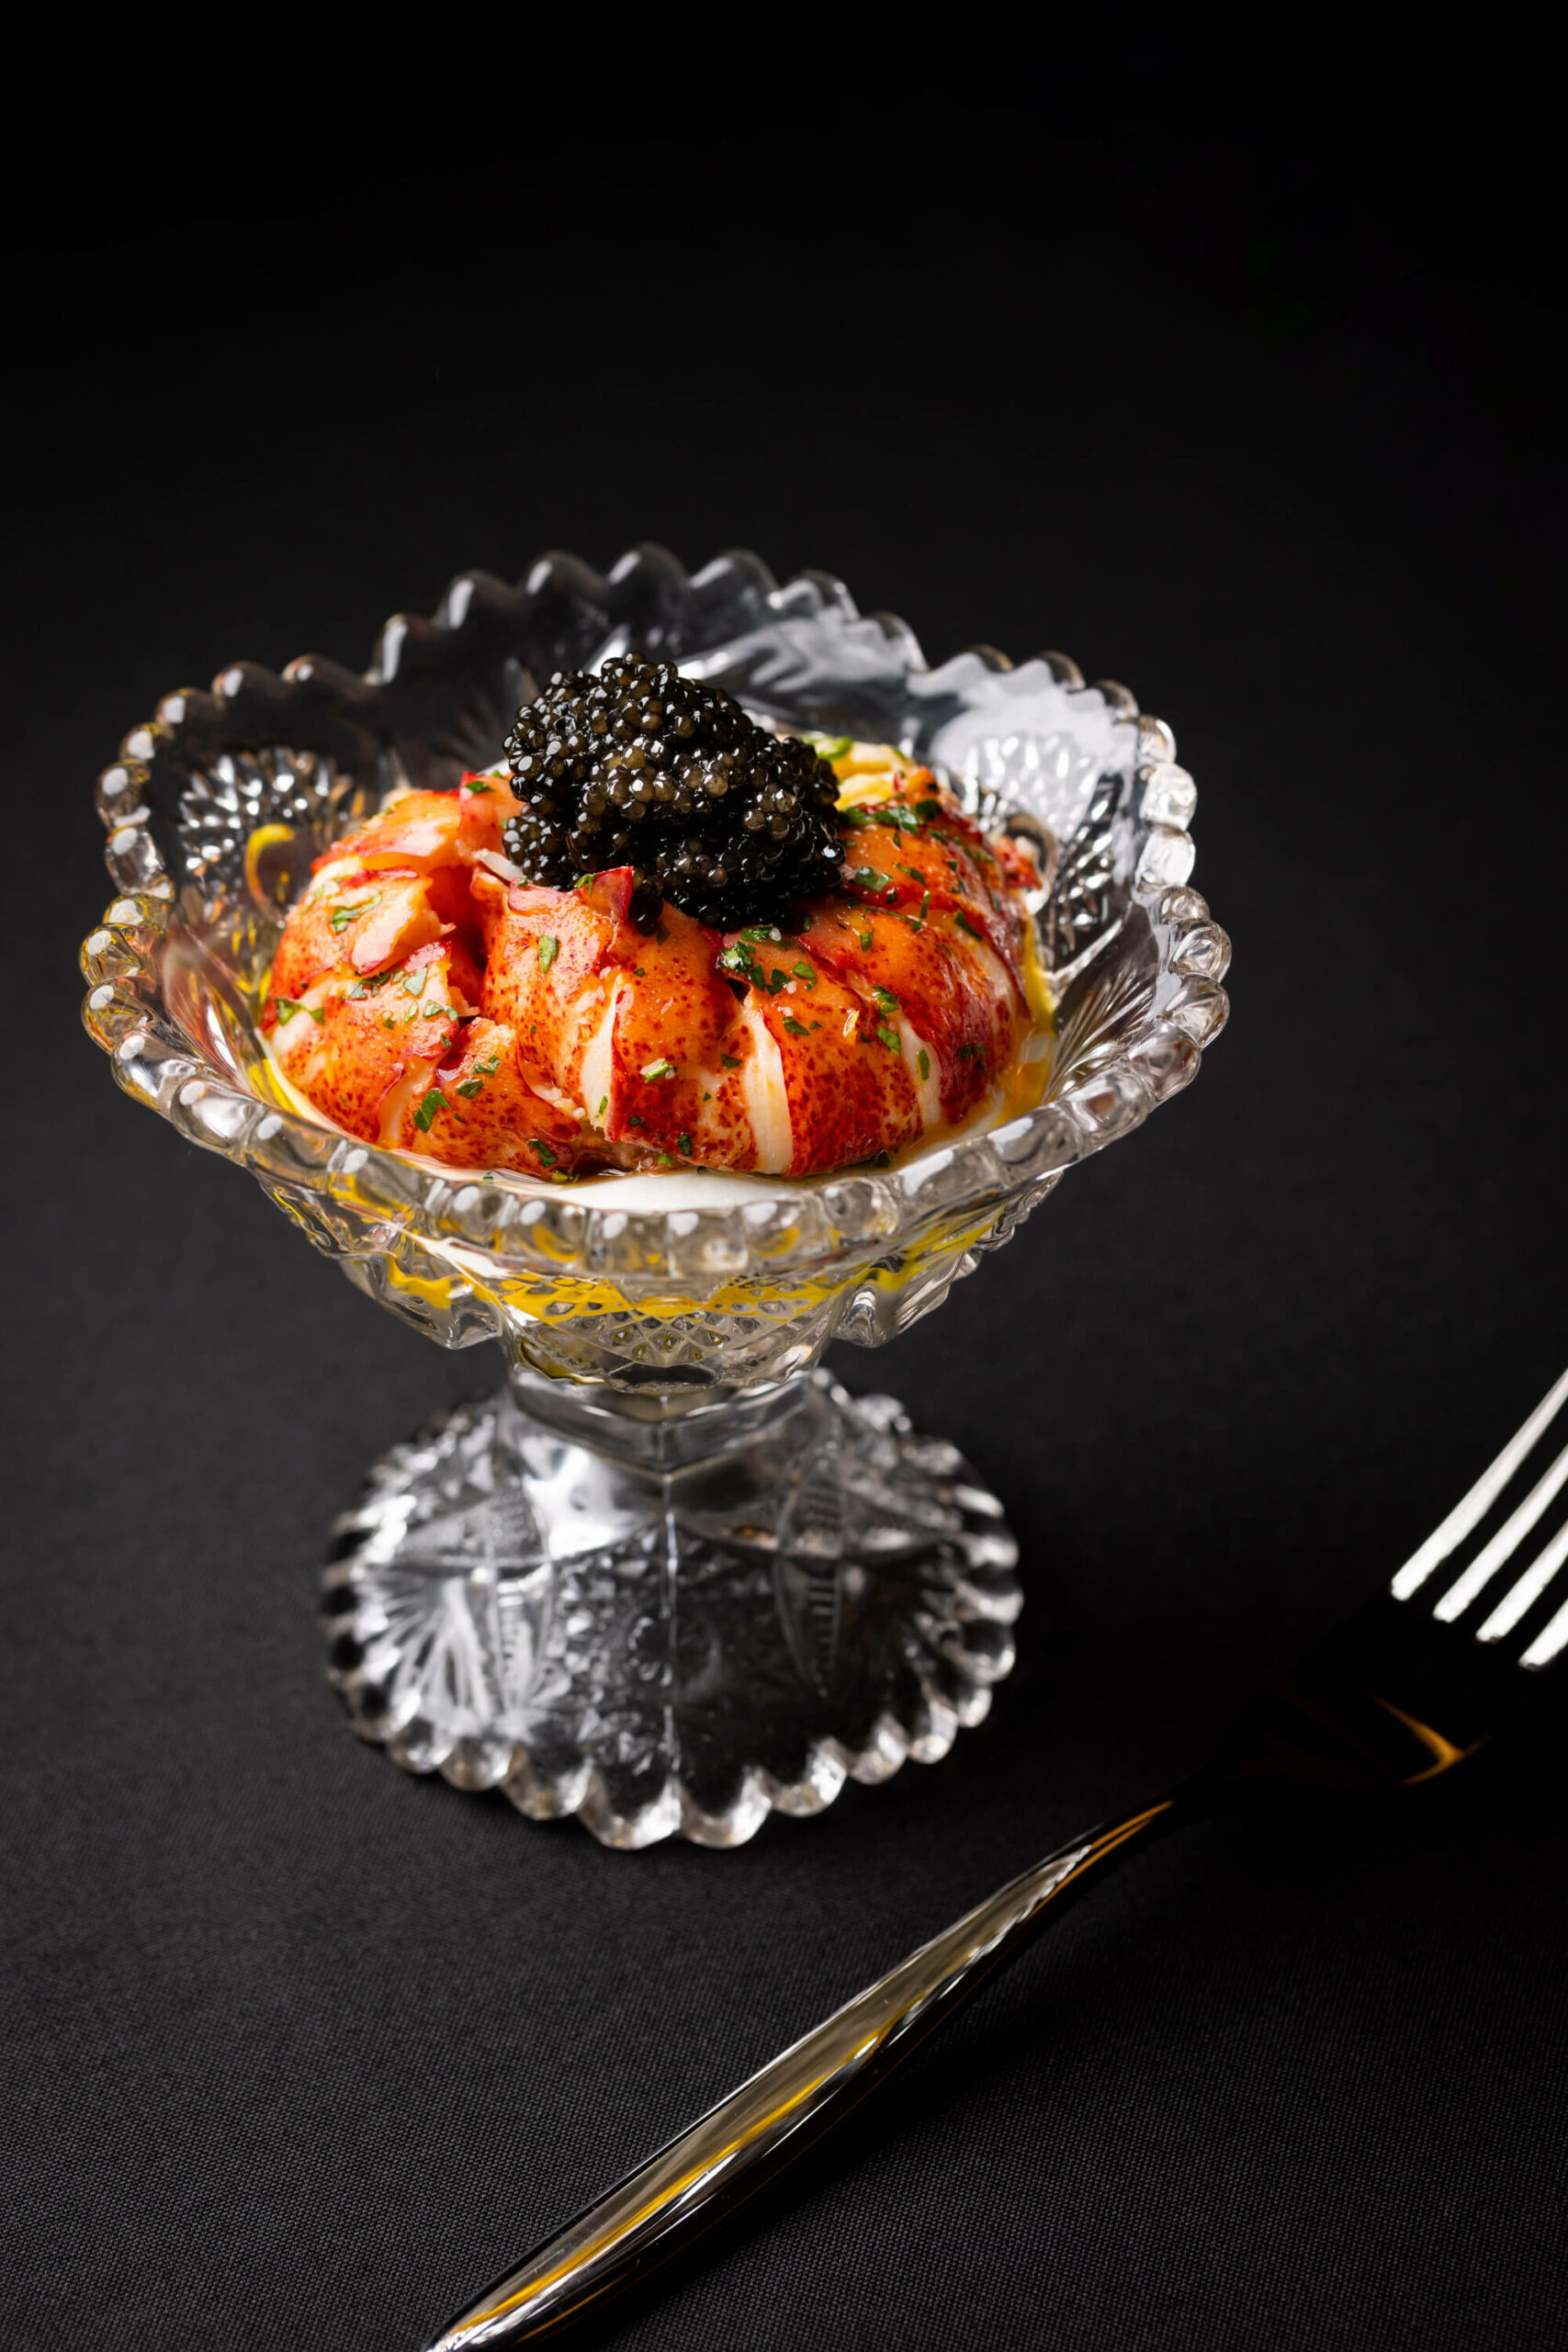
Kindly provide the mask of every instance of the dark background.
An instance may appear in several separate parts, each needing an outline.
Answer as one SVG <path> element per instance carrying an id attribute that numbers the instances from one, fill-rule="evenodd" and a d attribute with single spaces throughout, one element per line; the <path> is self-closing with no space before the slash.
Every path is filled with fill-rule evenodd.
<path id="1" fill-rule="evenodd" d="M 1066 39 L 1038 60 L 705 107 L 675 55 L 589 106 L 593 60 L 475 86 L 441 56 L 389 55 L 390 114 L 345 107 L 303 56 L 209 79 L 200 111 L 154 79 L 129 104 L 103 79 L 75 138 L 7 192 L 4 739 L 13 1070 L 6 1143 L 6 2012 L 0 2331 L 7 2346 L 399 2352 L 780 2044 L 1040 1850 L 1194 1761 L 1240 1695 L 1397 1565 L 1546 1386 L 1563 1361 L 1560 309 L 1550 207 L 1553 150 L 1528 56 L 1461 56 L 1443 73 L 1353 44 L 1294 60 Z M 953 1757 L 721 1857 L 676 1845 L 631 1858 L 396 1770 L 348 1736 L 321 1679 L 313 1580 L 325 1527 L 377 1453 L 497 1373 L 491 1355 L 442 1356 L 355 1296 L 235 1172 L 122 1102 L 75 1022 L 72 956 L 107 898 L 90 782 L 160 694 L 239 657 L 365 656 L 378 622 L 475 564 L 513 578 L 550 545 L 604 563 L 647 537 L 697 565 L 727 544 L 841 573 L 863 606 L 900 611 L 936 660 L 970 641 L 1061 646 L 1168 719 L 1201 787 L 1196 880 L 1235 940 L 1235 1020 L 1191 1094 L 1068 1182 L 1009 1250 L 884 1356 L 836 1362 L 963 1445 L 1010 1506 L 1031 1578 L 1020 1669 Z M 1424 1797 L 1287 1839 L 1200 1832 L 1151 1856 L 1071 1919 L 742 2233 L 607 2334 L 627 2350 L 970 2347 L 1541 2347 L 1562 2344 L 1563 1784 L 1546 1708 L 1531 1730 Z"/>

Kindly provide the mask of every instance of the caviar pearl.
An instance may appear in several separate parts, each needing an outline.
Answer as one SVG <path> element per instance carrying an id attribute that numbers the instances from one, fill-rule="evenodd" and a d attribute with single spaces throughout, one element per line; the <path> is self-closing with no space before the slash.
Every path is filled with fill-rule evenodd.
<path id="1" fill-rule="evenodd" d="M 650 928 L 664 899 L 717 928 L 781 919 L 800 898 L 821 887 L 823 869 L 841 855 L 836 778 L 808 745 L 758 728 L 730 696 L 633 654 L 606 662 L 603 675 L 557 672 L 537 701 L 520 709 L 506 746 L 521 812 L 506 827 L 506 853 L 531 880 L 563 888 L 581 873 L 629 864 L 637 869 L 633 918 Z"/>

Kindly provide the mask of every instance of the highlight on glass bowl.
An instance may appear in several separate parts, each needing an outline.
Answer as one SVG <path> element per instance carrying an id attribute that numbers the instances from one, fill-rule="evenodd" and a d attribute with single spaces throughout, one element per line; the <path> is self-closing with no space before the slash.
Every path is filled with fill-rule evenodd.
<path id="1" fill-rule="evenodd" d="M 310 656 L 276 676 L 246 662 L 164 699 L 98 782 L 116 898 L 84 948 L 86 1023 L 126 1091 L 244 1169 L 365 1294 L 450 1348 L 499 1340 L 507 1381 L 385 1455 L 334 1529 L 321 1600 L 330 1670 L 355 1730 L 402 1764 L 633 1849 L 675 1833 L 716 1847 L 945 1751 L 1011 1668 L 1021 1591 L 1002 1509 L 951 1444 L 918 1432 L 892 1396 L 850 1396 L 819 1365 L 830 1340 L 875 1346 L 932 1310 L 1082 1160 L 1188 1085 L 1226 1016 L 1227 940 L 1190 883 L 1194 790 L 1166 725 L 1053 653 L 1019 664 L 981 648 L 931 669 L 908 629 L 814 571 L 778 586 L 757 557 L 730 552 L 690 577 L 667 552 L 641 546 L 601 576 L 570 556 L 543 557 L 517 587 L 464 574 L 432 619 L 391 620 L 364 676 Z"/>

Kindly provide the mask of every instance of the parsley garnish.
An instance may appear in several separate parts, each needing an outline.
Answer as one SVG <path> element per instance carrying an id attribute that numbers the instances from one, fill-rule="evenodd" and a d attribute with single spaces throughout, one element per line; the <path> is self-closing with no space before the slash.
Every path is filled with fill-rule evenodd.
<path id="1" fill-rule="evenodd" d="M 645 1080 L 651 1082 L 674 1079 L 677 1075 L 676 1066 L 666 1057 L 660 1057 L 643 1066 L 640 1074 Z"/>
<path id="2" fill-rule="evenodd" d="M 890 1052 L 901 1055 L 902 1049 L 901 1040 L 897 1033 L 886 1024 L 880 1023 L 875 1030 L 878 1038 Z"/>
<path id="3" fill-rule="evenodd" d="M 984 944 L 984 934 L 968 921 L 962 911 L 955 911 L 953 920 L 956 925 L 976 942 Z"/>
<path id="4" fill-rule="evenodd" d="M 792 968 L 794 976 L 802 981 L 806 986 L 814 988 L 818 983 L 818 976 L 813 966 L 804 961 L 796 963 Z"/>
<path id="5" fill-rule="evenodd" d="M 558 937 L 546 934 L 539 939 L 537 953 L 538 966 L 541 973 L 547 972 L 559 952 L 559 941 Z"/>
<path id="6" fill-rule="evenodd" d="M 896 993 L 883 986 L 874 986 L 873 994 L 878 1005 L 886 1012 L 896 1012 L 899 1010 L 899 1000 Z"/>
<path id="7" fill-rule="evenodd" d="M 529 1138 L 530 1146 L 536 1152 L 543 1164 L 547 1168 L 554 1167 L 558 1157 L 549 1145 L 541 1138 Z"/>
<path id="8" fill-rule="evenodd" d="M 723 1066 L 727 1069 L 733 1069 L 740 1067 L 740 1057 L 733 1056 L 721 1052 L 719 1058 Z"/>
<path id="9" fill-rule="evenodd" d="M 646 1133 L 649 1132 L 646 1122 L 637 1114 L 634 1114 L 628 1115 L 626 1123 L 628 1126 L 635 1126 Z"/>
<path id="10" fill-rule="evenodd" d="M 414 1125 L 423 1133 L 428 1133 L 437 1112 L 450 1109 L 440 1089 L 433 1088 L 427 1091 L 414 1114 Z"/>
<path id="11" fill-rule="evenodd" d="M 483 1086 L 483 1078 L 478 1075 L 458 1082 L 455 1091 L 466 1099 L 473 1100 L 481 1092 Z"/>
<path id="12" fill-rule="evenodd" d="M 325 1014 L 324 1010 L 309 1006 L 299 1001 L 277 995 L 274 1000 L 276 1017 L 280 1020 L 286 1020 L 302 1012 L 307 1013 L 319 1025 L 324 1025 Z"/>
<path id="13" fill-rule="evenodd" d="M 607 1095 L 602 1097 L 594 1115 L 598 1119 L 602 1119 L 607 1107 Z"/>
<path id="14" fill-rule="evenodd" d="M 922 820 L 929 821 L 940 818 L 942 814 L 942 804 L 937 799 L 928 797 L 913 804 L 915 815 Z"/>
<path id="15" fill-rule="evenodd" d="M 340 934 L 353 920 L 378 902 L 379 892 L 372 892 L 357 902 L 340 902 L 332 911 L 329 917 L 330 926 L 334 934 Z"/>
<path id="16" fill-rule="evenodd" d="M 981 1058 L 980 1050 L 974 1043 L 966 1043 L 955 1048 L 954 1056 L 955 1059 L 964 1059 Z"/>
<path id="17" fill-rule="evenodd" d="M 930 1077 L 930 1057 L 926 1049 L 920 1048 L 917 1057 L 917 1064 L 920 1080 L 924 1083 Z"/>
<path id="18" fill-rule="evenodd" d="M 869 928 L 858 933 L 858 942 L 863 952 L 869 952 L 874 944 L 874 936 Z"/>
<path id="19" fill-rule="evenodd" d="M 798 1036 L 805 1036 L 807 1033 L 806 1027 L 792 1016 L 785 1014 L 783 1024 L 787 1033 Z"/>
<path id="20" fill-rule="evenodd" d="M 683 1131 L 677 1136 L 676 1141 L 678 1149 L 686 1157 L 692 1157 L 693 1148 L 689 1132 Z"/>

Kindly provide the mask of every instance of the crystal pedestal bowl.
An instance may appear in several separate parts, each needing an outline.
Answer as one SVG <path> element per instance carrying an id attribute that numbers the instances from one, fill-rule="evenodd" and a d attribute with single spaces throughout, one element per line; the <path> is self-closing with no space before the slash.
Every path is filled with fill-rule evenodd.
<path id="1" fill-rule="evenodd" d="M 164 700 L 98 784 L 116 898 L 85 946 L 85 1020 L 126 1091 L 243 1168 L 366 1294 L 449 1348 L 499 1339 L 509 1379 L 491 1400 L 450 1413 L 378 1463 L 334 1533 L 322 1600 L 331 1670 L 356 1730 L 410 1770 L 504 1793 L 536 1817 L 576 1813 L 603 1841 L 633 1848 L 672 1834 L 724 1847 L 750 1838 L 769 1811 L 815 1813 L 842 1787 L 942 1756 L 1010 1668 L 1020 1591 L 1002 1512 L 950 1444 L 916 1434 L 892 1397 L 852 1398 L 818 1366 L 829 1340 L 875 1346 L 931 1311 L 1080 1161 L 1189 1083 L 1225 1017 L 1226 940 L 1189 883 L 1194 789 L 1165 726 L 1055 654 L 1017 666 L 982 648 L 931 669 L 901 622 L 859 613 L 840 582 L 809 572 L 779 586 L 755 557 L 733 552 L 690 577 L 662 550 L 640 547 L 602 577 L 570 557 L 544 557 L 514 590 L 481 573 L 458 578 L 433 619 L 394 618 L 364 675 L 308 657 L 276 676 L 246 663 Z M 549 673 L 629 650 L 677 663 L 776 722 L 894 743 L 932 765 L 987 823 L 1050 833 L 1059 852 L 1034 916 L 1057 1007 L 1052 1066 L 1039 1108 L 890 1165 L 801 1181 L 682 1171 L 566 1183 L 452 1168 L 369 1147 L 299 1113 L 280 1091 L 259 1040 L 260 995 L 286 912 L 318 854 L 400 784 L 436 788 L 494 761 L 515 709 Z"/>

